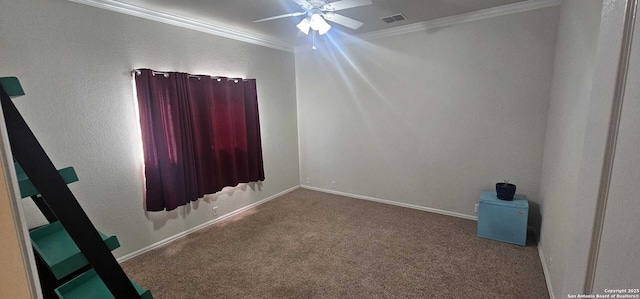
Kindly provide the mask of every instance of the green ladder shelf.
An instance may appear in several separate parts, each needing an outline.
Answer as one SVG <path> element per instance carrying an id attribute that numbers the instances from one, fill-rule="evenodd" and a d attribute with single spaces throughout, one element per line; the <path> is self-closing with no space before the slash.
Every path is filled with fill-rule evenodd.
<path id="1" fill-rule="evenodd" d="M 57 280 L 61 280 L 67 276 L 87 266 L 88 262 L 84 256 L 59 221 L 55 221 L 46 225 L 37 228 L 30 231 L 31 242 L 34 249 L 42 260 L 48 267 Z M 17 178 L 22 198 L 37 196 L 39 193 L 18 163 L 14 163 Z M 79 181 L 73 166 L 57 170 L 60 175 L 67 184 Z M 99 231 L 98 232 L 107 246 L 112 251 L 120 247 L 119 242 L 115 236 L 108 236 Z"/>
<path id="2" fill-rule="evenodd" d="M 23 198 L 30 197 L 38 195 L 39 193 L 33 184 L 29 179 L 22 168 L 18 163 L 14 163 L 17 178 L 22 199 Z M 66 167 L 68 168 L 59 169 L 58 172 L 65 182 L 68 184 L 79 181 L 77 175 L 73 167 Z"/>
<path id="3" fill-rule="evenodd" d="M 64 284 L 55 290 L 56 294 L 62 299 L 85 299 L 89 298 L 94 299 L 109 299 L 113 298 L 105 285 L 93 269 L 92 269 Z M 150 291 L 144 289 L 132 281 L 131 281 L 141 299 L 153 299 Z"/>
<path id="4" fill-rule="evenodd" d="M 21 85 L 19 81 L 16 77 L 0 77 L 0 85 L 5 91 L 9 97 L 16 97 L 25 95 L 25 94 Z"/>
<path id="5" fill-rule="evenodd" d="M 68 299 L 82 298 L 103 299 L 128 299 L 133 298 L 152 299 L 151 291 L 144 289 L 128 278 L 108 251 L 114 251 L 120 244 L 116 236 L 108 236 L 96 230 L 65 184 L 78 182 L 78 176 L 72 167 L 58 169 L 56 178 L 55 169 L 15 107 L 9 98 L 21 96 L 25 94 L 19 80 L 14 77 L 0 78 L 0 97 L 10 142 L 16 162 L 14 164 L 22 198 L 31 197 L 50 223 L 30 231 L 31 242 L 37 257 L 38 269 L 45 299 L 53 298 Z M 89 240 L 101 240 L 103 244 L 89 243 Z M 50 181 L 59 181 L 60 185 L 50 186 Z M 58 194 L 66 200 L 51 197 L 52 194 Z M 44 196 L 38 190 L 38 186 L 44 188 L 42 193 L 48 195 Z M 69 193 L 61 189 L 62 183 Z M 74 210 L 76 214 L 71 215 L 68 210 Z M 33 182 L 27 173 L 32 174 Z M 25 169 L 18 163 L 24 163 Z M 95 239 L 96 234 L 101 239 Z"/>
<path id="6" fill-rule="evenodd" d="M 88 262 L 75 243 L 63 227 L 60 222 L 57 221 L 35 229 L 30 232 L 31 242 L 34 249 L 43 261 L 49 268 L 56 279 L 60 280 L 72 273 L 79 270 L 88 265 Z M 114 250 L 120 246 L 119 242 L 115 236 L 108 236 L 100 232 L 99 233 L 109 249 Z"/>

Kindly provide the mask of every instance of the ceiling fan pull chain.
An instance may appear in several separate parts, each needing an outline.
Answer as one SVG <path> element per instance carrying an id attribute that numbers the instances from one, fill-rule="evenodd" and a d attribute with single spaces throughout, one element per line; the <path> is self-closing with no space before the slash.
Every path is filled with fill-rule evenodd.
<path id="1" fill-rule="evenodd" d="M 316 43 L 316 32 L 318 31 L 313 30 L 313 44 L 312 48 L 313 50 L 317 50 Z"/>

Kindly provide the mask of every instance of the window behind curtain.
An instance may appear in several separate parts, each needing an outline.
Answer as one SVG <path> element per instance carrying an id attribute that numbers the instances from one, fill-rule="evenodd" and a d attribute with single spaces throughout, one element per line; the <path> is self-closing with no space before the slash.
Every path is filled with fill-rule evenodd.
<path id="1" fill-rule="evenodd" d="M 213 78 L 206 76 L 192 76 L 185 73 L 157 73 L 148 69 L 143 69 L 136 72 L 136 83 L 143 143 L 146 184 L 146 209 L 150 211 L 171 210 L 203 196 L 220 191 L 223 187 L 264 180 L 264 173 L 261 144 L 256 85 L 255 79 L 243 80 L 239 79 Z"/>

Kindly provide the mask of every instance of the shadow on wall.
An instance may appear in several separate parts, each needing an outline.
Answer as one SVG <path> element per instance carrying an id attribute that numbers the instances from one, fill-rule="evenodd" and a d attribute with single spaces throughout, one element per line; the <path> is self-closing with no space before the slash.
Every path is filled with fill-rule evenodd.
<path id="1" fill-rule="evenodd" d="M 218 201 L 221 196 L 227 196 L 231 197 L 238 192 L 246 192 L 248 188 L 253 192 L 262 190 L 262 182 L 250 182 L 248 183 L 241 183 L 233 187 L 226 187 L 222 190 L 213 194 L 208 194 L 198 200 L 194 201 L 170 211 L 163 211 L 155 212 L 145 211 L 146 218 L 153 223 L 153 228 L 155 232 L 165 226 L 167 222 L 180 218 L 185 219 L 190 214 L 192 210 L 198 210 L 201 200 L 208 204 L 212 204 Z"/>
<path id="2" fill-rule="evenodd" d="M 531 200 L 529 200 L 529 208 L 528 223 L 528 227 L 532 228 L 535 230 L 535 234 L 536 244 L 540 239 L 540 234 L 542 218 L 540 210 L 540 205 L 537 203 Z"/>

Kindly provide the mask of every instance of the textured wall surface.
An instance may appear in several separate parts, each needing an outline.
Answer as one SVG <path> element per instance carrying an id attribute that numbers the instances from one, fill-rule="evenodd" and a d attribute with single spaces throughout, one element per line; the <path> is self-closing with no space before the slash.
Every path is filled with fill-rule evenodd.
<path id="1" fill-rule="evenodd" d="M 602 1 L 563 1 L 561 8 L 550 105 L 547 125 L 545 149 L 540 191 L 541 209 L 543 215 L 540 245 L 544 255 L 555 297 L 562 298 L 563 284 L 568 255 L 571 249 L 567 245 L 572 237 L 575 219 L 574 208 L 579 202 L 577 198 L 579 176 L 584 146 L 597 45 Z"/>
<path id="2" fill-rule="evenodd" d="M 56 166 L 74 166 L 81 181 L 70 185 L 80 203 L 96 226 L 104 232 L 117 235 L 122 245 L 114 254 L 121 256 L 213 219 L 212 206 L 218 206 L 220 215 L 230 212 L 299 184 L 294 54 L 227 39 L 66 1 L 1 1 L 0 13 L 0 76 L 16 76 L 20 78 L 27 95 L 16 100 L 17 105 Z M 131 70 L 144 67 L 154 69 L 257 79 L 266 180 L 263 184 L 246 185 L 169 212 L 146 213 L 143 208 L 143 185 L 141 145 Z M 31 226 L 42 223 L 43 219 L 31 203 L 27 208 Z"/>
<path id="3" fill-rule="evenodd" d="M 335 180 L 335 190 L 469 215 L 474 215 L 474 206 L 481 190 L 493 189 L 496 182 L 509 179 L 518 186 L 518 191 L 537 202 L 541 169 L 559 10 L 558 6 L 403 35 L 372 40 L 320 44 L 318 51 L 301 50 L 296 56 L 296 68 L 301 168 L 301 183 L 330 190 Z"/>
<path id="4" fill-rule="evenodd" d="M 604 289 L 619 289 L 640 288 L 640 254 L 638 246 L 640 242 L 640 216 L 640 202 L 639 198 L 640 190 L 640 155 L 640 135 L 637 130 L 640 126 L 640 87 L 637 83 L 640 78 L 640 24 L 636 21 L 626 87 L 623 103 L 611 177 L 611 183 L 608 198 L 593 289 L 594 293 L 604 293 Z"/>

